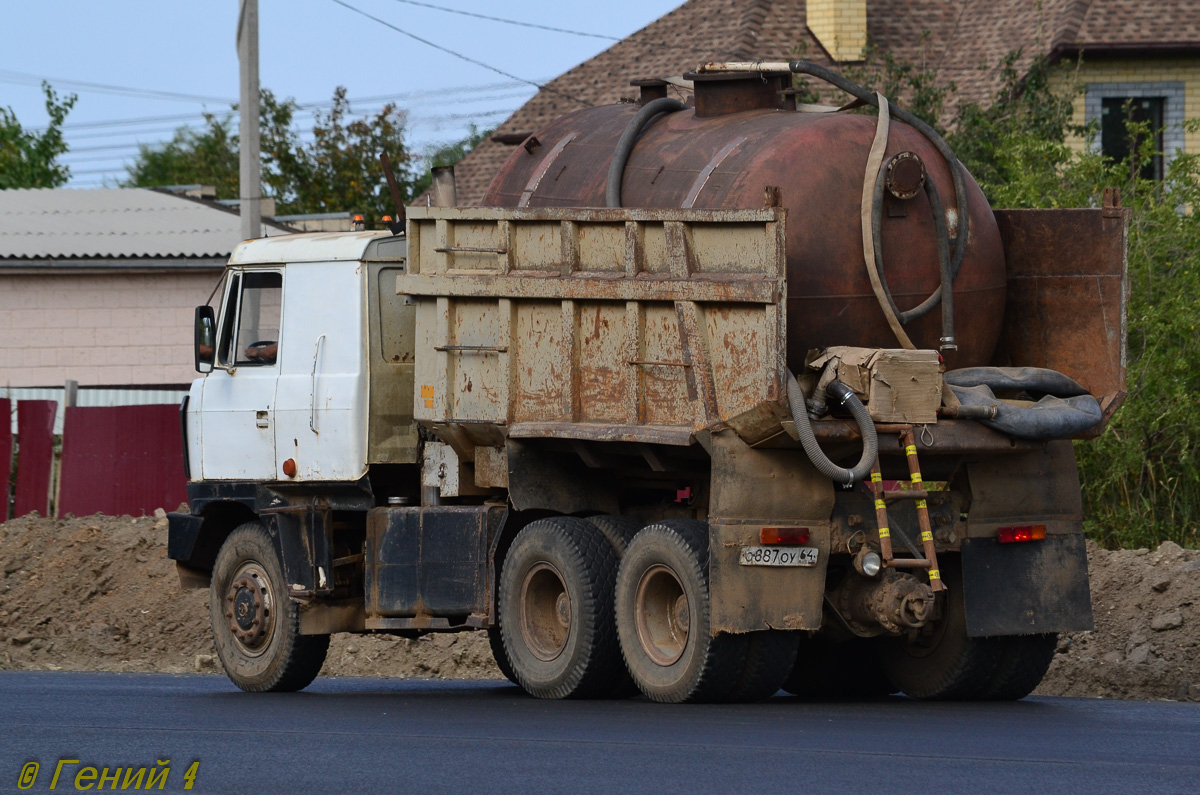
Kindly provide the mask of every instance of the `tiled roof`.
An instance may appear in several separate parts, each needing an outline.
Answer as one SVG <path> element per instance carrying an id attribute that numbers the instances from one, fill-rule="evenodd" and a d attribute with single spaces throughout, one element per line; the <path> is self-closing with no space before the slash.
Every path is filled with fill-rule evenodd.
<path id="1" fill-rule="evenodd" d="M 934 66 L 942 80 L 956 83 L 957 90 L 947 101 L 947 114 L 964 102 L 986 102 L 1000 86 L 999 62 L 1012 51 L 1022 51 L 1016 67 L 1024 70 L 1036 56 L 1059 50 L 1152 49 L 1166 45 L 1200 49 L 1200 0 L 958 0 L 867 0 L 868 40 L 903 61 Z M 803 57 L 828 65 L 828 54 L 806 28 L 806 0 L 688 0 L 683 5 L 549 83 L 497 129 L 498 135 L 535 132 L 560 115 L 590 105 L 610 104 L 638 92 L 628 85 L 631 79 L 680 75 L 706 60 L 782 60 Z M 511 146 L 485 140 L 456 167 L 459 201 L 478 205 L 492 177 L 513 150 Z"/>
<path id="2" fill-rule="evenodd" d="M 83 190 L 61 189 L 24 189 L 0 190 L 0 263 L 16 264 L 29 260 L 99 259 L 227 259 L 242 238 L 239 215 L 216 204 L 149 189 L 127 188 Z M 289 230 L 264 222 L 265 230 L 273 235 Z"/>

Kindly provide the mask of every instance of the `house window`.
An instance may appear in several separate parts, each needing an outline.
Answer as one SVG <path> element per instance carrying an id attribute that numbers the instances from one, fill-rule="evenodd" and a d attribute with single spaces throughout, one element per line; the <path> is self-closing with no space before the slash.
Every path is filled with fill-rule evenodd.
<path id="1" fill-rule="evenodd" d="M 1154 153 L 1150 160 L 1141 167 L 1140 176 L 1145 179 L 1161 180 L 1163 176 L 1163 151 L 1164 107 L 1167 100 L 1163 97 L 1104 97 L 1102 101 L 1100 128 L 1101 149 L 1104 155 L 1120 163 L 1130 156 L 1132 149 L 1141 148 L 1143 138 L 1134 139 L 1129 128 L 1130 122 L 1148 125 L 1153 141 L 1152 145 Z"/>
<path id="2" fill-rule="evenodd" d="M 1088 83 L 1085 97 L 1085 117 L 1087 122 L 1094 125 L 1099 133 L 1092 141 L 1093 149 L 1115 159 L 1123 159 L 1128 156 L 1130 143 L 1127 126 L 1131 116 L 1134 120 L 1149 122 L 1155 136 L 1154 147 L 1159 154 L 1142 170 L 1142 176 L 1160 180 L 1177 153 L 1186 150 L 1183 123 L 1185 116 L 1185 100 L 1184 83 L 1176 81 L 1157 81 L 1136 83 Z"/>

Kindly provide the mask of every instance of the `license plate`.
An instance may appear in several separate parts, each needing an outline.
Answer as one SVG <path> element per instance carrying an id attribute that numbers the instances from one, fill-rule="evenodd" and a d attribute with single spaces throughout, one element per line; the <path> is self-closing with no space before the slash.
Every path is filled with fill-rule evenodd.
<path id="1" fill-rule="evenodd" d="M 809 547 L 751 546 L 741 548 L 740 559 L 740 564 L 746 566 L 811 567 L 817 565 L 818 555 L 818 548 Z"/>

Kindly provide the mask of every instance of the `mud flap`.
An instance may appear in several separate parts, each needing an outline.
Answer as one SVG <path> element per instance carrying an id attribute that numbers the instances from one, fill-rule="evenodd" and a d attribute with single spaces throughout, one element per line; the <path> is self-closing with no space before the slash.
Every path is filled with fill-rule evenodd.
<path id="1" fill-rule="evenodd" d="M 967 634 L 972 637 L 1016 635 L 1093 630 L 1085 539 L 1081 534 L 1050 535 L 1042 541 L 1002 544 L 993 539 L 966 539 L 962 547 L 963 593 L 966 610 Z"/>

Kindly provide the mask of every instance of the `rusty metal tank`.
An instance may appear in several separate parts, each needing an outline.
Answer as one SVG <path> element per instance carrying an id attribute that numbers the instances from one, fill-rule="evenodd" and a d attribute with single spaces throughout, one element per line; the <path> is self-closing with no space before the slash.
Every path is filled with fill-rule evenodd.
<path id="1" fill-rule="evenodd" d="M 777 201 L 787 210 L 788 365 L 798 371 L 807 350 L 829 346 L 900 347 L 873 292 L 864 261 L 861 216 L 864 171 L 877 125 L 874 114 L 797 112 L 785 86 L 788 75 L 695 75 L 695 107 L 659 116 L 640 135 L 623 171 L 622 207 L 752 209 Z M 631 103 L 585 109 L 559 118 L 516 148 L 488 188 L 484 205 L 512 207 L 604 207 L 607 172 L 620 136 L 641 106 Z M 968 248 L 954 286 L 954 313 L 958 350 L 945 353 L 947 368 L 990 364 L 1004 316 L 1006 281 L 1002 242 L 994 217 L 978 185 L 966 174 L 970 213 Z M 882 251 L 886 278 L 898 308 L 910 310 L 938 288 L 940 283 L 935 227 L 926 190 L 903 200 L 885 191 L 882 219 Z M 916 130 L 892 120 L 886 157 L 905 151 L 917 154 L 941 198 L 951 230 L 956 229 L 954 189 L 949 167 L 931 143 Z M 940 310 L 935 310 L 905 326 L 916 347 L 938 349 L 941 332 Z M 643 86 L 643 103 L 664 94 L 660 85 Z"/>

